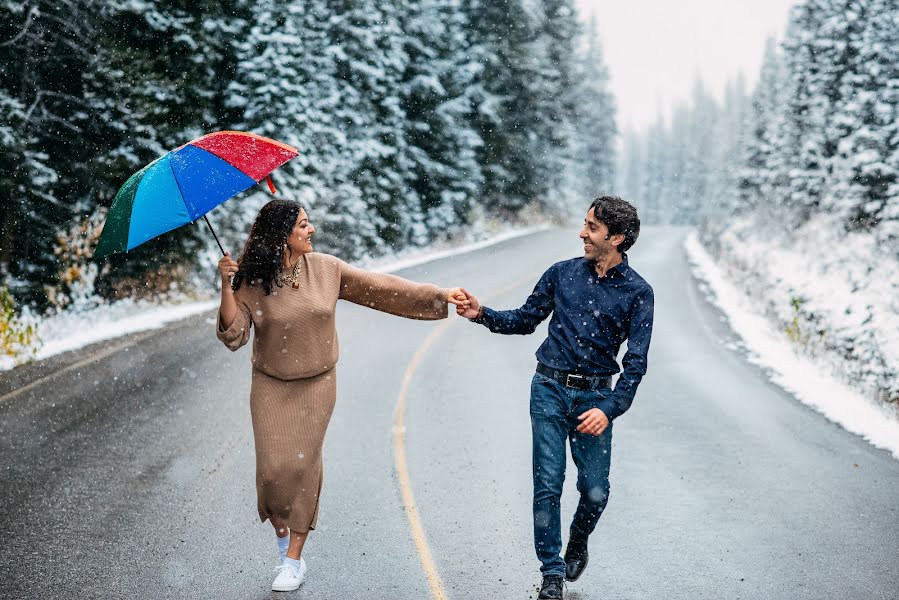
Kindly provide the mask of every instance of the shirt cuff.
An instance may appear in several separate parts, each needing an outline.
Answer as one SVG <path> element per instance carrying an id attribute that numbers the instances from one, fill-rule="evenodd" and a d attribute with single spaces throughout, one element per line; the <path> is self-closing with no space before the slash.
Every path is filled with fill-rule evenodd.
<path id="1" fill-rule="evenodd" d="M 617 404 L 613 401 L 614 394 L 608 398 L 604 398 L 597 403 L 597 407 L 604 413 L 610 422 L 611 422 L 622 414 L 619 410 Z"/>
<path id="2" fill-rule="evenodd" d="M 488 310 L 486 306 L 481 305 L 480 307 L 479 316 L 469 319 L 471 322 L 479 324 L 484 324 L 486 311 Z"/>

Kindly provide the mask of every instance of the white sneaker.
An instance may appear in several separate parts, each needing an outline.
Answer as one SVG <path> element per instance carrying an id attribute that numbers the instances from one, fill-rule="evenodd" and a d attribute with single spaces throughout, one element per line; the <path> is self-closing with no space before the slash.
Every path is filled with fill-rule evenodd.
<path id="1" fill-rule="evenodd" d="M 300 568 L 296 569 L 293 565 L 283 563 L 274 569 L 276 576 L 272 584 L 272 591 L 292 591 L 298 589 L 303 582 L 306 571 L 306 562 L 301 557 L 300 562 Z"/>

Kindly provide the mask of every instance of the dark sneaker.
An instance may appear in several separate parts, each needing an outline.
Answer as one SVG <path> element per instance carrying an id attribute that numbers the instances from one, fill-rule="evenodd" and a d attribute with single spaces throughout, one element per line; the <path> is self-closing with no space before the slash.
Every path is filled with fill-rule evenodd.
<path id="1" fill-rule="evenodd" d="M 568 544 L 564 557 L 566 568 L 566 572 L 565 579 L 572 582 L 577 580 L 585 570 L 588 562 L 588 555 L 587 542 L 571 540 Z"/>
<path id="2" fill-rule="evenodd" d="M 548 575 L 543 578 L 538 598 L 540 600 L 561 600 L 563 597 L 563 577 L 558 575 Z"/>

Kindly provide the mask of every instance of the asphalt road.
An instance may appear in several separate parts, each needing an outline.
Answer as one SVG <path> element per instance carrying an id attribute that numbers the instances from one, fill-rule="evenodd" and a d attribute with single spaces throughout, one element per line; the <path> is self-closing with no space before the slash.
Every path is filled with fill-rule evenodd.
<path id="1" fill-rule="evenodd" d="M 277 555 L 270 526 L 260 524 L 255 512 L 254 459 L 248 404 L 250 347 L 231 354 L 213 336 L 214 315 L 202 315 L 161 330 L 113 341 L 0 375 L 0 598 L 99 598 L 498 599 L 535 598 L 539 572 L 531 541 L 529 382 L 546 325 L 530 336 L 498 336 L 454 316 L 442 323 L 408 321 L 344 303 L 338 309 L 342 355 L 338 370 L 338 402 L 326 441 L 321 519 L 304 552 L 310 571 L 300 591 L 280 594 L 268 591 Z M 752 599 L 899 599 L 899 461 L 834 425 L 775 386 L 726 344 L 733 335 L 697 290 L 681 251 L 684 230 L 647 228 L 631 255 L 631 264 L 655 287 L 657 319 L 648 369 L 632 409 L 615 424 L 610 503 L 591 542 L 591 562 L 584 577 L 567 588 L 569 600 L 737 598 Z M 519 306 L 546 266 L 580 252 L 577 228 L 536 233 L 480 251 L 406 270 L 401 275 L 446 286 L 463 285 L 496 309 Z M 565 523 L 577 502 L 571 470 L 562 509 Z"/>

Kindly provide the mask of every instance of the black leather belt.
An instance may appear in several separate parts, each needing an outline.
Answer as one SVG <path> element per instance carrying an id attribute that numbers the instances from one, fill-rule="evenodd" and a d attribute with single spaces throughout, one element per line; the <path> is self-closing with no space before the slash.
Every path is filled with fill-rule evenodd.
<path id="1" fill-rule="evenodd" d="M 539 362 L 535 371 L 567 387 L 578 389 L 588 389 L 611 388 L 611 377 L 605 376 L 589 376 L 581 374 L 564 372 L 553 369 Z"/>

